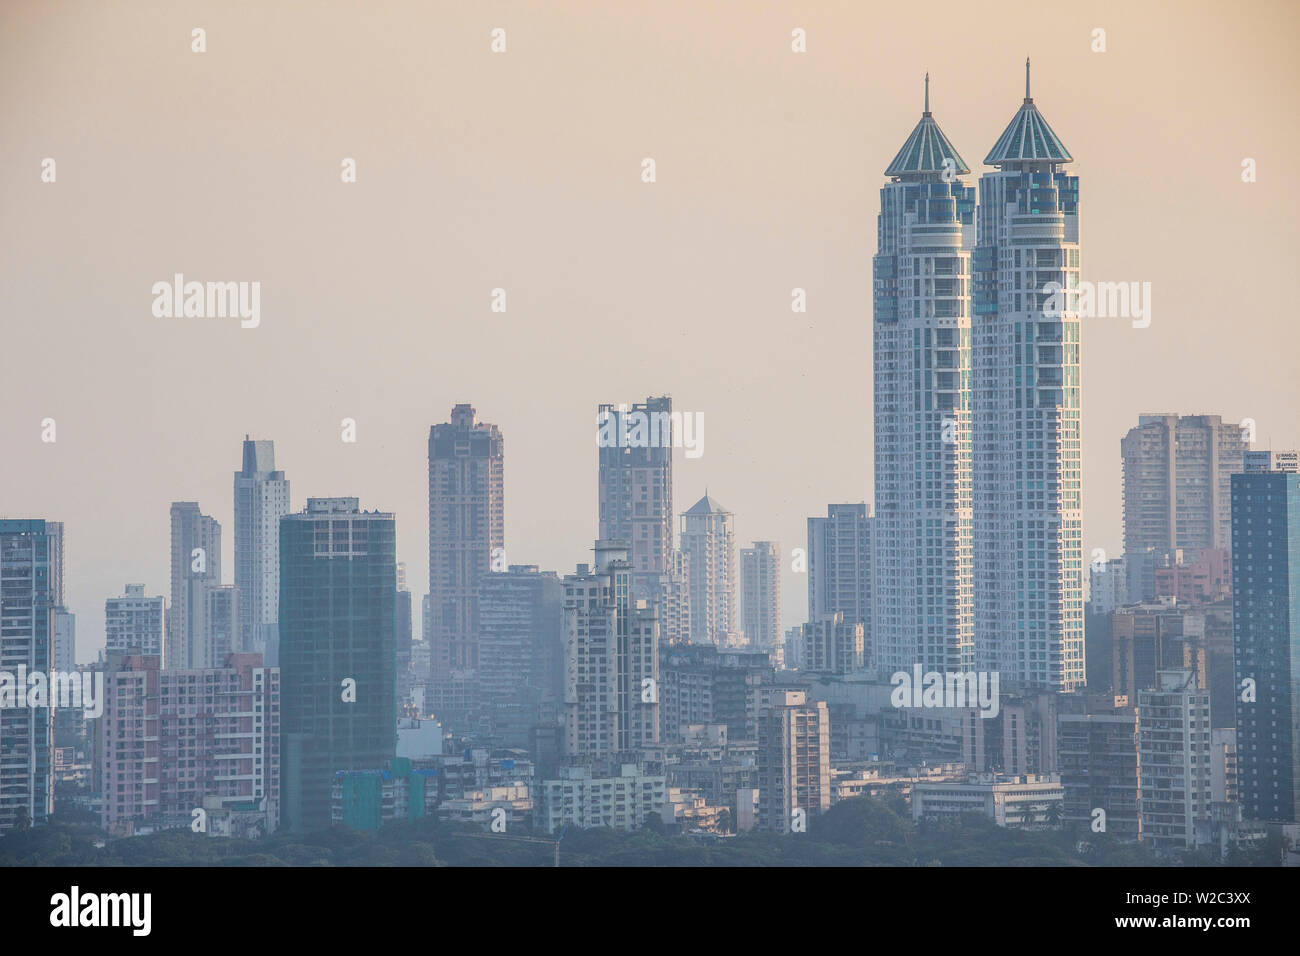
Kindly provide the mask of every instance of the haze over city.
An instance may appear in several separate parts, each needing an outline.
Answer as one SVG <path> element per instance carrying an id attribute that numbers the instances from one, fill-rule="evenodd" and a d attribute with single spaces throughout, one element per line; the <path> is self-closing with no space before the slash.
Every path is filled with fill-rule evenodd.
<path id="1" fill-rule="evenodd" d="M 497 4 L 410 10 L 397 30 L 382 8 L 314 4 L 310 18 L 285 7 L 9 5 L 0 37 L 0 104 L 8 147 L 0 156 L 0 292 L 7 369 L 0 379 L 0 513 L 65 521 L 70 606 L 78 616 L 78 660 L 91 661 L 103 644 L 103 603 L 130 581 L 167 593 L 169 502 L 190 499 L 231 528 L 231 482 L 245 434 L 273 440 L 299 511 L 308 496 L 351 495 L 396 515 L 397 553 L 419 598 L 427 581 L 427 430 L 465 401 L 505 436 L 505 539 L 509 560 L 565 571 L 588 559 L 596 528 L 595 406 L 666 394 L 708 422 L 703 456 L 676 455 L 676 511 L 708 492 L 736 514 L 737 541 L 779 540 L 785 554 L 784 625 L 803 621 L 805 585 L 787 560 L 827 501 L 873 501 L 871 276 L 882 173 L 920 114 L 927 71 L 934 114 L 974 172 L 1023 97 L 1023 58 L 1033 57 L 1034 97 L 1072 151 L 1081 185 L 1082 277 L 1152 284 L 1152 324 L 1085 319 L 1082 338 L 1084 551 L 1120 552 L 1120 439 L 1144 411 L 1255 419 L 1260 447 L 1300 446 L 1296 398 L 1300 335 L 1277 295 L 1297 238 L 1296 125 L 1289 120 L 1297 88 L 1293 5 L 1063 8 L 1033 4 L 926 6 L 926 13 L 829 2 L 800 11 L 680 3 L 635 9 Z M 151 286 L 180 272 L 198 281 L 260 281 L 261 324 L 153 317 Z M 485 57 L 486 26 L 508 29 L 509 54 Z M 197 22 L 207 29 L 207 53 L 193 57 L 187 37 Z M 41 157 L 58 160 L 57 186 L 40 182 Z M 793 27 L 807 30 L 807 54 L 790 55 Z M 339 183 L 342 158 L 356 159 L 356 184 Z M 807 313 L 791 313 L 791 289 L 806 290 Z M 341 419 L 356 419 L 357 442 L 340 441 Z M 642 158 L 656 159 L 656 182 L 641 181 Z M 43 419 L 57 421 L 57 442 L 41 442 Z M 1106 29 L 1106 52 L 1089 49 L 1094 28 Z M 1256 160 L 1257 181 L 1242 182 L 1243 159 Z M 505 313 L 490 310 L 495 288 L 509 296 Z"/>

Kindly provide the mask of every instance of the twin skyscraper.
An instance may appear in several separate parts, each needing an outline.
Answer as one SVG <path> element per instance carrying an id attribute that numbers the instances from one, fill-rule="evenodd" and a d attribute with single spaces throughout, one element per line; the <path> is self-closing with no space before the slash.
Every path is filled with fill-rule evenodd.
<path id="1" fill-rule="evenodd" d="M 1006 687 L 1068 692 L 1084 685 L 1084 631 L 1081 484 L 1078 179 L 1063 171 L 1073 158 L 1038 110 L 1030 94 L 1028 59 L 1024 102 L 987 155 L 977 189 L 963 180 L 971 171 L 930 113 L 928 74 L 923 115 L 885 172 L 873 273 L 875 522 L 874 647 L 880 671 L 993 671 Z"/>

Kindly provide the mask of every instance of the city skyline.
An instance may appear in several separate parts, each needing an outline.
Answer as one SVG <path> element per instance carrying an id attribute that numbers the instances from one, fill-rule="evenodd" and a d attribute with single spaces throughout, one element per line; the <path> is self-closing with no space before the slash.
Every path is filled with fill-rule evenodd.
<path id="1" fill-rule="evenodd" d="M 69 526 L 67 607 L 77 615 L 80 660 L 103 644 L 103 604 L 129 580 L 166 594 L 166 503 L 194 500 L 231 535 L 230 462 L 242 435 L 271 440 L 300 497 L 352 493 L 397 514 L 398 552 L 414 581 L 427 580 L 422 435 L 456 403 L 470 402 L 512 442 L 506 513 L 507 560 L 562 572 L 590 557 L 597 483 L 589 424 L 595 404 L 661 395 L 708 420 L 706 453 L 695 459 L 674 450 L 676 502 L 696 501 L 707 488 L 735 511 L 737 540 L 783 542 L 784 627 L 803 622 L 805 580 L 788 569 L 808 518 L 835 502 L 874 502 L 871 441 L 844 439 L 844 422 L 872 419 L 869 262 L 880 176 L 917 114 L 927 70 L 945 134 L 969 163 L 995 141 L 1020 93 L 1023 57 L 1034 56 L 1034 93 L 1075 153 L 1086 190 L 1084 278 L 1152 283 L 1156 309 L 1148 329 L 1115 319 L 1083 320 L 1083 553 L 1121 554 L 1119 441 L 1143 413 L 1209 414 L 1257 423 L 1257 447 L 1296 448 L 1295 330 L 1271 308 L 1273 276 L 1285 272 L 1299 185 L 1284 173 L 1297 131 L 1270 118 L 1285 113 L 1297 72 L 1278 32 L 1226 13 L 1192 10 L 1172 23 L 1152 10 L 1109 11 L 1095 23 L 1051 9 L 972 44 L 940 14 L 924 37 L 902 29 L 887 50 L 867 12 L 828 7 L 797 17 L 767 10 L 739 23 L 706 6 L 685 19 L 611 10 L 572 44 L 573 10 L 547 20 L 512 10 L 509 54 L 494 59 L 477 49 L 481 23 L 455 10 L 428 31 L 449 40 L 435 65 L 404 45 L 369 83 L 410 83 L 410 98 L 389 117 L 362 110 L 374 90 L 327 69 L 337 45 L 329 14 L 289 41 L 285 26 L 254 11 L 236 43 L 214 16 L 205 61 L 156 24 L 88 15 L 71 43 L 57 46 L 48 85 L 33 89 L 19 73 L 31 51 L 8 48 L 13 37 L 49 29 L 23 7 L 0 47 L 4 105 L 17 131 L 14 153 L 0 161 L 5 250 L 15 264 L 2 291 L 14 314 L 33 317 L 5 327 L 16 355 L 65 338 L 67 390 L 49 396 L 26 364 L 0 382 L 0 445 L 17 451 L 0 484 L 0 509 L 6 517 L 50 516 Z M 264 159 L 248 163 L 211 135 L 234 118 L 234 102 L 206 90 L 214 60 L 236 89 L 267 86 L 260 44 L 300 46 L 304 73 L 270 98 L 334 97 L 342 124 L 272 127 L 268 114 L 239 112 Z M 124 119 L 139 145 L 123 153 L 103 134 L 82 142 L 60 96 L 102 97 L 87 79 L 107 48 L 178 72 L 168 91 L 150 91 L 146 74 L 124 78 L 137 103 Z M 152 317 L 148 287 L 179 271 L 196 278 L 262 281 L 260 326 Z M 437 119 L 410 132 L 396 120 L 432 96 L 429 73 L 452 76 L 473 95 L 426 111 Z M 60 283 L 52 243 L 71 232 L 87 242 L 83 283 Z M 250 215 L 262 230 L 303 247 L 290 257 L 274 243 L 243 243 L 247 189 L 267 196 Z M 536 102 L 505 97 L 526 75 L 573 136 L 556 138 Z M 581 78 L 613 56 L 629 67 L 607 90 L 590 90 Z M 1187 71 L 1179 63 L 1249 47 L 1231 71 Z M 403 208 L 433 210 L 459 228 L 428 235 L 424 217 L 373 218 Z M 118 222 L 146 222 L 136 244 L 108 241 Z M 786 442 L 831 450 L 811 472 Z M 497 132 L 447 145 L 434 133 L 487 127 Z M 42 184 L 32 156 L 58 159 L 58 182 Z M 670 48 L 690 67 L 666 77 L 656 67 Z M 1183 143 L 1213 127 L 1217 149 L 1186 151 Z M 808 54 L 790 58 L 790 29 L 807 29 Z M 357 159 L 357 183 L 338 183 L 339 159 Z M 585 373 L 562 383 L 547 370 L 578 361 Z M 596 135 L 577 121 L 593 109 L 610 119 Z M 1223 243 L 1223 225 L 1270 242 Z M 197 173 L 211 186 L 210 200 L 184 192 Z M 171 116 L 172 133 L 152 133 L 155 107 Z M 657 159 L 657 182 L 639 181 L 644 156 Z M 790 312 L 791 289 L 806 290 L 808 312 Z M 1094 26 L 1107 29 L 1107 52 L 1089 49 Z M 357 443 L 339 441 L 342 419 L 356 421 Z M 557 221 L 569 221 L 564 244 L 546 241 Z M 57 421 L 57 442 L 41 442 L 43 419 Z M 1241 181 L 1245 157 L 1258 162 L 1258 181 Z M 507 312 L 490 311 L 495 288 L 507 291 Z M 480 359 L 479 340 L 492 341 L 499 362 Z M 235 580 L 229 543 L 220 581 Z M 393 158 L 391 142 L 409 144 L 410 158 Z"/>

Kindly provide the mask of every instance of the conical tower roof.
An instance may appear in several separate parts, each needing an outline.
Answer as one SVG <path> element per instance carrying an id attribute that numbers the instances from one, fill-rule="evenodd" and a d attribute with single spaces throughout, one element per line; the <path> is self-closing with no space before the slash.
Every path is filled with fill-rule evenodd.
<path id="1" fill-rule="evenodd" d="M 690 515 L 729 514 L 730 512 L 717 501 L 707 494 L 683 514 Z"/>
<path id="2" fill-rule="evenodd" d="M 1026 63 L 1026 94 L 1022 106 L 984 160 L 985 165 L 998 166 L 1009 163 L 1033 162 L 1072 163 L 1072 157 L 1063 143 L 1037 109 L 1030 95 L 1029 74 L 1029 59 Z"/>
<path id="3" fill-rule="evenodd" d="M 929 108 L 929 78 L 927 72 L 925 80 L 925 108 L 922 116 L 901 149 L 885 171 L 885 175 L 891 177 L 906 177 L 915 175 L 940 174 L 945 173 L 944 160 L 950 158 L 956 166 L 952 171 L 956 175 L 968 174 L 970 170 L 933 118 Z"/>

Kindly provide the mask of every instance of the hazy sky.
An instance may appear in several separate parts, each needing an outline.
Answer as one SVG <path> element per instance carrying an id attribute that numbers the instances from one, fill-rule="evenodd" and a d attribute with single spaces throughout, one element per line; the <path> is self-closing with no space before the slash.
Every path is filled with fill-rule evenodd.
<path id="1" fill-rule="evenodd" d="M 1085 547 L 1120 551 L 1120 438 L 1144 410 L 1256 419 L 1261 445 L 1300 446 L 1297 309 L 1289 295 L 1300 237 L 1295 3 L 941 3 L 876 5 L 861 2 L 69 3 L 6 0 L 0 21 L 0 514 L 67 521 L 69 603 L 78 616 L 78 659 L 91 660 L 103 643 L 103 602 L 131 581 L 168 593 L 168 503 L 195 499 L 223 524 L 225 581 L 233 582 L 232 480 L 244 434 L 273 439 L 298 511 L 308 496 L 351 495 L 397 515 L 398 549 L 418 598 L 427 588 L 427 433 L 462 401 L 505 432 L 507 559 L 566 572 L 587 559 L 596 530 L 595 406 L 663 394 L 705 419 L 704 456 L 678 459 L 675 510 L 708 491 L 737 514 L 738 543 L 776 538 L 786 551 L 804 544 L 806 518 L 833 501 L 872 501 L 871 271 L 882 172 L 919 117 L 926 70 L 936 118 L 974 172 L 1023 99 L 1023 58 L 1032 56 L 1034 100 L 1077 160 L 1084 279 L 1152 282 L 1153 324 L 1085 319 L 1083 337 Z M 243 330 L 235 319 L 155 319 L 151 286 L 179 272 L 196 281 L 260 281 L 261 327 Z M 803 619 L 807 582 L 786 563 L 785 625 Z M 791 313 L 791 288 L 807 289 L 808 313 Z M 341 183 L 342 158 L 356 158 L 358 182 Z M 342 418 L 357 419 L 357 443 L 340 441 Z M 494 287 L 507 289 L 507 313 L 489 311 Z M 507 53 L 489 51 L 494 27 L 506 29 Z M 657 183 L 641 182 L 642 158 L 656 159 Z M 206 53 L 191 53 L 192 28 L 206 29 Z M 1241 182 L 1243 158 L 1256 159 L 1258 182 Z M 807 53 L 790 51 L 794 28 L 807 30 Z M 57 182 L 41 183 L 43 158 L 56 159 Z M 41 443 L 43 418 L 56 419 L 57 442 Z M 1096 27 L 1106 30 L 1106 53 L 1091 52 Z"/>

